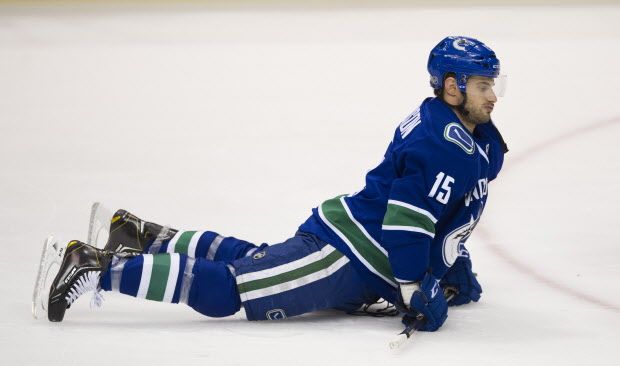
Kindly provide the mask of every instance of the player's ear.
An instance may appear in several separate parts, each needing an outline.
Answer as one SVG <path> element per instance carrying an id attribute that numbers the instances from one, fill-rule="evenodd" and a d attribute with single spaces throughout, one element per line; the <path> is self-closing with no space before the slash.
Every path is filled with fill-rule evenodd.
<path id="1" fill-rule="evenodd" d="M 448 96 L 453 97 L 458 97 L 460 93 L 455 77 L 450 76 L 445 79 L 444 84 L 444 91 Z"/>

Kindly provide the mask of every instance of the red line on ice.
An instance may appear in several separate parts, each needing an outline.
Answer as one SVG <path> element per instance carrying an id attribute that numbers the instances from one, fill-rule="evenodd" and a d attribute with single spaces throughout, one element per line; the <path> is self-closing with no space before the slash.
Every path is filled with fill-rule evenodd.
<path id="1" fill-rule="evenodd" d="M 503 247 L 492 242 L 490 234 L 481 227 L 477 231 L 494 254 L 516 269 L 519 272 L 531 277 L 555 290 L 571 296 L 580 300 L 615 312 L 620 313 L 620 306 L 605 301 L 598 298 L 569 287 L 539 273 L 534 268 L 523 263 L 518 260 L 513 256 Z M 616 117 L 611 119 L 584 126 L 558 135 L 534 145 L 521 154 L 514 157 L 510 158 L 510 166 L 512 167 L 525 161 L 533 155 L 552 146 L 557 145 L 567 140 L 600 130 L 614 125 L 620 122 L 620 117 Z"/>

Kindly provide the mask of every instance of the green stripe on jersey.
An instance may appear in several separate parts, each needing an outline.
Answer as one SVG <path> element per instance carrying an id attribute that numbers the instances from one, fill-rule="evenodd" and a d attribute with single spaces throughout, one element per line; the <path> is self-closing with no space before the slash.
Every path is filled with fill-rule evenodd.
<path id="1" fill-rule="evenodd" d="M 349 240 L 355 249 L 376 271 L 388 279 L 393 280 L 394 276 L 390 265 L 387 256 L 383 253 L 371 242 L 357 225 L 352 221 L 347 212 L 340 199 L 343 196 L 339 196 L 321 203 L 321 209 L 326 219 Z"/>
<path id="2" fill-rule="evenodd" d="M 188 252 L 189 243 L 190 243 L 192 236 L 197 232 L 195 231 L 184 231 L 180 236 L 176 243 L 174 250 L 174 252 L 178 253 L 187 254 Z"/>
<path id="3" fill-rule="evenodd" d="M 240 294 L 273 286 L 298 279 L 317 272 L 324 270 L 343 257 L 343 254 L 336 250 L 333 251 L 333 252 L 319 260 L 299 268 L 281 274 L 266 278 L 260 279 L 238 284 L 238 289 Z"/>
<path id="4" fill-rule="evenodd" d="M 148 291 L 146 297 L 147 299 L 157 301 L 162 301 L 164 297 L 171 265 L 171 258 L 170 254 L 160 254 L 156 255 L 153 255 L 153 264 Z"/>
<path id="5" fill-rule="evenodd" d="M 388 203 L 387 210 L 383 221 L 383 225 L 390 226 L 400 226 L 417 227 L 433 234 L 435 234 L 435 226 L 431 220 L 427 216 L 403 206 Z"/>

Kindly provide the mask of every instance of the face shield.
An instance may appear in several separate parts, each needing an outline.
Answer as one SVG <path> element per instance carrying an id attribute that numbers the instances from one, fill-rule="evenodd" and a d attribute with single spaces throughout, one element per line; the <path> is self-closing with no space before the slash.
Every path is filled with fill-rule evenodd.
<path id="1" fill-rule="evenodd" d="M 482 96 L 490 100 L 496 99 L 505 95 L 507 80 L 507 75 L 499 75 L 495 78 L 476 76 L 471 76 L 467 81 L 466 91 L 469 96 Z"/>

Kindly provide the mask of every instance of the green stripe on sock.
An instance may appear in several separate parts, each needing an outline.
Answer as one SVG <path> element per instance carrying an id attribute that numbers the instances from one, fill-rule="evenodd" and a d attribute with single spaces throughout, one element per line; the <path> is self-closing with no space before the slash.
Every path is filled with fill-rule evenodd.
<path id="1" fill-rule="evenodd" d="M 349 217 L 341 201 L 340 196 L 326 201 L 320 206 L 328 221 L 334 226 L 346 237 L 365 260 L 378 272 L 387 278 L 392 279 L 394 278 L 387 256 L 382 253 L 365 235 L 360 229 Z"/>
<path id="2" fill-rule="evenodd" d="M 332 253 L 321 259 L 313 263 L 311 263 L 300 268 L 270 277 L 239 284 L 238 287 L 239 293 L 244 293 L 250 291 L 261 289 L 269 287 L 298 279 L 319 271 L 326 269 L 338 260 L 343 257 L 343 254 L 337 251 L 333 251 Z"/>
<path id="3" fill-rule="evenodd" d="M 171 256 L 168 254 L 158 254 L 153 256 L 153 266 L 149 286 L 146 297 L 147 299 L 157 301 L 163 301 L 164 296 L 171 264 Z"/>
<path id="4" fill-rule="evenodd" d="M 435 232 L 435 226 L 431 220 L 426 216 L 410 209 L 402 206 L 392 204 L 388 204 L 386 214 L 383 221 L 383 225 L 394 226 L 409 226 L 421 228 L 434 234 Z"/>
<path id="5" fill-rule="evenodd" d="M 174 252 L 178 253 L 187 254 L 189 245 L 190 242 L 192 237 L 196 232 L 197 231 L 184 231 L 180 236 L 176 243 Z"/>

